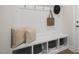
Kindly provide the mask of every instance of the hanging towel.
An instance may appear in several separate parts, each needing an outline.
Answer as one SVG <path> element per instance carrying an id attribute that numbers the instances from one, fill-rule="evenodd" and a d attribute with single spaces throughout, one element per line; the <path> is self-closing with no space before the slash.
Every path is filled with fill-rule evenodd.
<path id="1" fill-rule="evenodd" d="M 11 43 L 11 47 L 14 48 L 20 45 L 21 45 L 21 44 L 26 42 L 25 39 L 26 41 L 25 36 L 25 31 L 24 31 L 21 29 L 11 29 L 11 34 L 12 38 Z"/>

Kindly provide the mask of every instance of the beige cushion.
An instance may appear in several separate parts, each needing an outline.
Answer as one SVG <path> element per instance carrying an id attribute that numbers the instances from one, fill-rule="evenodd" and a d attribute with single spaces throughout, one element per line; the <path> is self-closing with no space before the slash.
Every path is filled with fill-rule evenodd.
<path id="1" fill-rule="evenodd" d="M 12 48 L 14 48 L 25 42 L 25 31 L 24 31 L 21 29 L 12 29 Z"/>
<path id="2" fill-rule="evenodd" d="M 26 32 L 26 43 L 28 43 L 28 44 L 36 40 L 36 30 L 32 28 L 28 27 L 24 27 L 21 29 L 24 29 L 22 30 Z"/>
<path id="3" fill-rule="evenodd" d="M 14 48 L 18 46 L 23 43 L 28 43 L 28 44 L 36 40 L 36 30 L 32 28 L 26 27 L 21 27 L 23 28 L 13 29 L 12 29 L 11 33 L 12 31 L 12 36 L 11 34 L 12 38 L 11 42 L 12 40 L 11 44 L 11 47 Z"/>
<path id="4" fill-rule="evenodd" d="M 28 28 L 26 32 L 26 43 L 30 43 L 36 40 L 36 31 L 34 29 L 30 29 Z"/>

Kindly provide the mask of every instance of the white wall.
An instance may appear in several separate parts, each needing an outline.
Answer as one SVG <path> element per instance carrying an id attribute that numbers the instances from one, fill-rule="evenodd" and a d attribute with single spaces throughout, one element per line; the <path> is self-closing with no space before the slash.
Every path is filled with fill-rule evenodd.
<path id="1" fill-rule="evenodd" d="M 64 6 L 63 19 L 63 28 L 62 26 L 63 30 L 61 30 L 65 33 L 69 34 L 69 48 L 73 51 L 75 52 L 75 47 L 76 49 L 75 43 L 76 45 L 75 33 L 74 34 L 75 28 L 74 29 L 75 25 L 75 6 L 71 5 L 67 5 L 69 6 Z"/>
<path id="2" fill-rule="evenodd" d="M 0 7 L 1 12 L 0 10 L 1 13 L 0 14 L 1 18 L 0 16 L 0 53 L 8 53 L 10 49 L 9 50 L 10 46 L 10 33 L 9 29 L 10 23 L 11 23 L 9 18 L 8 15 L 10 13 L 5 12 L 8 10 L 5 10 L 5 8 L 1 6 Z M 4 15 L 4 13 L 5 13 L 5 14 Z"/>
<path id="3" fill-rule="evenodd" d="M 0 6 L 0 53 L 10 53 L 11 39 L 11 24 L 13 23 L 12 19 L 13 20 L 15 15 L 13 14 L 15 14 L 13 10 L 13 7 L 11 6 Z"/>
<path id="4" fill-rule="evenodd" d="M 44 35 L 42 34 L 47 35 L 52 35 L 50 34 L 54 35 L 56 33 L 60 32 L 61 34 L 62 30 L 62 22 L 63 18 L 62 20 L 63 14 L 63 6 L 61 9 L 61 13 L 58 15 L 54 15 L 55 21 L 55 26 L 53 27 L 47 27 L 46 24 L 46 19 L 48 16 L 49 10 L 48 12 L 44 11 L 36 11 L 32 10 L 34 11 L 30 10 L 27 10 L 23 11 L 18 8 L 19 7 L 13 6 L 0 6 L 0 13 L 1 11 L 0 16 L 1 16 L 0 19 L 0 29 L 1 27 L 0 32 L 0 53 L 10 53 L 11 38 L 11 29 L 10 28 L 15 26 L 19 27 L 20 25 L 20 27 L 24 26 L 28 26 L 36 28 L 37 30 L 38 35 Z"/>
<path id="5" fill-rule="evenodd" d="M 47 18 L 49 15 L 49 11 L 45 11 L 33 10 L 26 10 L 28 9 L 24 10 L 20 9 L 20 8 L 21 7 L 17 8 L 17 15 L 15 23 L 15 26 L 21 27 L 22 26 L 26 26 L 35 27 L 33 28 L 37 29 L 37 33 L 42 34 L 47 33 L 51 33 L 52 31 L 52 33 L 57 32 L 61 32 L 61 29 L 62 25 L 61 27 L 62 23 L 62 19 L 63 15 L 62 17 L 63 12 L 63 8 L 61 8 L 61 11 L 59 15 L 55 15 L 54 13 L 55 22 L 55 26 L 49 27 L 47 27 L 46 21 L 47 23 Z M 30 8 L 32 8 L 31 5 Z M 52 7 L 53 7 L 53 6 L 52 5 Z M 22 8 L 23 8 L 23 7 L 22 6 Z M 40 7 L 40 9 L 41 9 L 41 8 Z M 47 9 L 46 8 L 46 10 L 47 10 Z M 49 34 L 47 34 L 47 35 L 48 35 Z"/>

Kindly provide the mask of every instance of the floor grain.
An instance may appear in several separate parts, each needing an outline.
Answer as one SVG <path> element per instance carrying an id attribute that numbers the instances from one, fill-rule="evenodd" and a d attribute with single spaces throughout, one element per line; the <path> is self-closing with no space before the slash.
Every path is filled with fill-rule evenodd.
<path id="1" fill-rule="evenodd" d="M 74 54 L 71 50 L 67 49 L 65 50 L 64 50 L 58 53 L 59 54 Z"/>

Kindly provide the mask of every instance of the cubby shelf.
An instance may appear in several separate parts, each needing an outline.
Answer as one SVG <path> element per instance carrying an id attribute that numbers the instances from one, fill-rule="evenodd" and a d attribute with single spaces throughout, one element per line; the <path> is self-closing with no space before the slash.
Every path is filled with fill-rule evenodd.
<path id="1" fill-rule="evenodd" d="M 50 38 L 49 40 L 50 37 L 46 39 L 44 37 L 38 40 L 38 39 L 34 42 L 33 42 L 30 44 L 24 44 L 20 46 L 15 48 L 16 49 L 13 49 L 11 50 L 20 54 L 23 54 L 23 52 L 19 53 L 21 50 L 21 49 L 26 49 L 26 50 L 24 50 L 25 52 L 24 51 L 24 55 L 25 53 L 26 52 L 27 55 L 27 51 L 26 51 L 27 50 L 28 50 L 29 45 L 31 47 L 32 47 L 28 53 L 29 54 L 50 54 L 57 53 L 63 50 L 68 48 L 68 35 L 64 34 L 60 35 L 62 34 L 56 36 L 52 36 L 51 40 Z M 31 51 L 31 52 L 30 53 L 30 51 Z M 15 52 L 15 54 L 16 54 L 16 53 Z"/>

